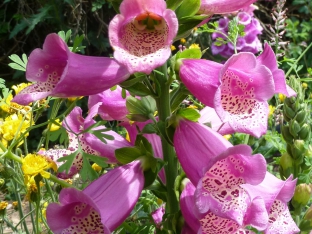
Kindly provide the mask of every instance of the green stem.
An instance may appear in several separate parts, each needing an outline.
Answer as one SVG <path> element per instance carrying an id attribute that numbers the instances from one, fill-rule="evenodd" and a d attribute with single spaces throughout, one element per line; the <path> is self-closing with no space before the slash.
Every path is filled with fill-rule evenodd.
<path id="1" fill-rule="evenodd" d="M 50 173 L 50 177 L 48 179 L 56 183 L 57 183 L 63 187 L 72 187 L 74 186 L 68 183 L 63 180 L 58 179 L 57 177 L 51 174 Z"/>
<path id="2" fill-rule="evenodd" d="M 285 77 L 289 77 L 288 76 L 290 73 L 295 67 L 295 66 L 306 53 L 311 47 L 312 46 L 312 42 L 301 54 L 296 60 L 295 62 L 290 68 L 285 75 Z"/>
<path id="3" fill-rule="evenodd" d="M 174 149 L 168 142 L 164 137 L 161 138 L 163 153 L 163 158 L 166 163 L 164 167 L 166 178 L 167 195 L 166 212 L 172 214 L 176 213 L 179 209 L 178 202 L 175 192 L 174 187 L 175 180 L 178 174 L 178 165 L 177 160 Z M 163 74 L 157 73 L 159 72 L 155 73 L 155 76 L 158 81 L 160 85 L 161 94 L 156 100 L 158 111 L 159 121 L 165 122 L 167 118 L 171 115 L 170 100 L 170 92 L 169 94 L 170 86 L 170 82 L 168 82 L 167 66 L 166 64 L 161 67 L 157 69 Z"/>

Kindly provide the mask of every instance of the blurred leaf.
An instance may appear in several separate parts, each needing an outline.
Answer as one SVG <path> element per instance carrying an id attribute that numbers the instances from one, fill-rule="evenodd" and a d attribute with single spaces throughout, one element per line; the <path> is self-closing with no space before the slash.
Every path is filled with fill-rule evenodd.
<path id="1" fill-rule="evenodd" d="M 75 158 L 80 152 L 80 150 L 78 150 L 74 152 L 69 155 L 63 157 L 58 159 L 57 161 L 60 162 L 67 161 L 63 164 L 58 168 L 58 172 L 64 172 L 64 170 L 67 174 L 68 173 L 72 165 Z"/>

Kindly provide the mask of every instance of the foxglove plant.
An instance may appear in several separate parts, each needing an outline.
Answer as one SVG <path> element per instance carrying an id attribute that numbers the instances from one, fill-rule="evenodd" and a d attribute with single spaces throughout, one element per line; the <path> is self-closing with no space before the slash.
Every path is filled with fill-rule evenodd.
<path id="1" fill-rule="evenodd" d="M 120 6 L 120 13 L 113 18 L 109 25 L 109 38 L 111 46 L 114 48 L 114 58 L 119 62 L 127 67 L 130 73 L 139 72 L 150 74 L 152 70 L 164 64 L 169 57 L 171 53 L 170 47 L 177 32 L 178 28 L 178 21 L 174 11 L 166 8 L 166 2 L 163 0 L 152 0 L 148 1 L 140 0 L 123 0 Z"/>
<path id="2" fill-rule="evenodd" d="M 119 148 L 132 146 L 125 138 L 124 138 L 115 132 L 111 130 L 107 131 L 103 126 L 94 128 L 91 130 L 103 130 L 107 134 L 115 138 L 112 140 L 106 139 L 107 143 L 105 143 L 95 136 L 94 134 L 86 132 L 82 132 L 97 122 L 93 118 L 97 113 L 101 103 L 99 103 L 90 108 L 88 116 L 84 119 L 82 116 L 82 111 L 80 107 L 75 107 L 71 112 L 64 120 L 62 126 L 67 130 L 69 137 L 69 145 L 68 149 L 50 149 L 46 151 L 44 150 L 39 151 L 39 154 L 45 155 L 49 157 L 53 160 L 60 166 L 62 163 L 56 161 L 60 158 L 71 154 L 78 150 L 80 144 L 82 150 L 87 153 L 94 155 L 101 156 L 107 159 L 106 163 L 116 163 L 118 162 L 115 156 L 115 150 Z M 64 172 L 59 172 L 57 177 L 64 178 L 70 178 L 74 175 L 79 172 L 83 165 L 83 157 L 79 152 L 75 158 L 71 167 L 68 173 Z"/>
<path id="3" fill-rule="evenodd" d="M 275 93 L 282 93 L 288 96 L 294 96 L 295 92 L 286 84 L 284 72 L 277 68 L 277 63 L 272 49 L 266 43 L 263 53 L 258 57 L 251 53 L 247 52 L 242 52 L 234 55 L 226 61 L 224 65 L 212 61 L 200 59 L 183 59 L 180 68 L 180 76 L 182 81 L 192 94 L 199 99 L 202 103 L 215 109 L 220 118 L 224 122 L 228 122 L 235 132 L 247 133 L 252 135 L 258 137 L 265 133 L 267 128 L 268 108 L 267 100 L 271 98 Z M 264 82 L 267 85 L 263 86 Z"/>
<path id="4" fill-rule="evenodd" d="M 105 174 L 98 179 L 94 181 L 82 191 L 72 188 L 66 188 L 62 190 L 59 196 L 60 204 L 56 203 L 50 203 L 47 208 L 46 212 L 48 225 L 55 234 L 68 233 L 110 233 L 122 223 L 131 212 L 138 199 L 143 188 L 144 182 L 143 172 L 140 161 L 133 161 L 132 163 L 116 168 Z"/>
<path id="5" fill-rule="evenodd" d="M 35 83 L 27 87 L 14 97 L 12 101 L 22 105 L 26 105 L 30 103 L 50 96 L 59 97 L 67 97 L 86 96 L 98 93 L 103 91 L 127 79 L 130 74 L 126 67 L 120 64 L 114 58 L 85 56 L 71 52 L 65 42 L 56 34 L 52 33 L 47 36 L 43 45 L 43 49 L 36 49 L 30 54 L 26 69 L 26 79 Z"/>

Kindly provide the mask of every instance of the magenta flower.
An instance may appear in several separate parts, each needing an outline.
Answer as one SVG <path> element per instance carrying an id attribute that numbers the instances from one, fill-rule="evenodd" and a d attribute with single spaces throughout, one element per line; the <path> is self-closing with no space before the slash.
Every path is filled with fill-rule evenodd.
<path id="1" fill-rule="evenodd" d="M 49 34 L 46 38 L 42 49 L 36 49 L 30 54 L 26 70 L 26 77 L 28 81 L 36 82 L 32 85 L 27 87 L 14 97 L 13 101 L 19 104 L 26 105 L 34 101 L 46 98 L 47 96 L 62 97 L 86 96 L 98 93 L 103 91 L 127 79 L 130 75 L 126 67 L 118 63 L 115 59 L 103 57 L 84 56 L 70 52 L 65 42 L 56 34 Z"/>
<path id="2" fill-rule="evenodd" d="M 263 181 L 266 171 L 266 162 L 264 158 L 261 154 L 251 155 L 252 149 L 247 145 L 241 145 L 233 146 L 220 135 L 204 125 L 186 120 L 181 120 L 174 134 L 174 143 L 176 150 L 177 156 L 186 175 L 197 188 L 195 194 L 195 201 L 198 213 L 201 218 L 205 216 L 210 212 L 219 217 L 232 220 L 240 226 L 247 223 L 262 230 L 266 229 L 267 215 L 263 202 L 263 206 L 258 206 L 262 203 L 256 198 L 250 199 L 249 194 L 240 186 L 243 184 L 249 184 L 256 185 Z M 257 170 L 253 169 L 257 166 Z"/>
<path id="3" fill-rule="evenodd" d="M 293 180 L 291 175 L 287 180 L 283 181 L 277 178 L 273 175 L 267 172 L 264 180 L 259 184 L 255 186 L 247 184 L 241 186 L 250 194 L 251 198 L 260 196 L 264 199 L 266 208 L 269 215 L 269 222 L 267 227 L 264 232 L 266 234 L 273 234 L 277 233 L 286 234 L 295 234 L 300 232 L 289 211 L 287 204 L 291 199 L 293 197 L 296 185 L 297 179 Z"/>
<path id="4" fill-rule="evenodd" d="M 165 213 L 165 206 L 164 204 L 162 205 L 154 211 L 151 214 L 152 217 L 157 228 L 162 229 L 161 224 L 163 220 L 163 216 Z"/>
<path id="5" fill-rule="evenodd" d="M 189 181 L 182 192 L 180 199 L 180 203 L 181 211 L 185 221 L 182 231 L 182 234 L 194 234 L 198 233 L 207 234 L 222 233 L 226 234 L 231 233 L 244 233 L 253 234 L 255 233 L 245 228 L 249 221 L 250 221 L 250 217 L 257 213 L 262 213 L 263 217 L 258 217 L 260 221 L 263 220 L 267 221 L 267 216 L 260 208 L 264 206 L 262 198 L 257 198 L 256 202 L 253 203 L 253 206 L 248 208 L 248 211 L 244 217 L 244 221 L 242 225 L 240 225 L 234 221 L 230 219 L 223 218 L 216 215 L 210 211 L 203 217 L 198 217 L 198 213 L 195 209 L 195 200 L 194 196 L 196 189 L 194 185 Z"/>
<path id="6" fill-rule="evenodd" d="M 115 168 L 94 181 L 82 191 L 72 188 L 66 188 L 62 189 L 59 198 L 60 204 L 56 203 L 50 203 L 47 208 L 47 223 L 54 234 L 69 233 L 102 233 L 109 234 L 123 222 L 131 212 L 139 197 L 143 188 L 144 182 L 143 170 L 139 161 L 134 161 L 129 164 Z"/>
<path id="7" fill-rule="evenodd" d="M 215 14 L 221 14 L 230 13 L 241 9 L 247 7 L 256 1 L 257 0 L 201 0 L 201 2 L 200 9 L 198 13 L 201 14 L 206 14 L 210 15 Z"/>
<path id="8" fill-rule="evenodd" d="M 286 85 L 285 76 L 282 70 L 277 68 L 276 59 L 272 50 L 267 44 L 262 54 L 257 59 L 253 53 L 243 52 L 233 55 L 224 65 L 211 61 L 206 60 L 184 59 L 180 68 L 180 76 L 182 81 L 194 96 L 206 105 L 215 108 L 218 115 L 223 122 L 227 122 L 235 132 L 241 132 L 250 134 L 254 136 L 259 137 L 266 132 L 267 128 L 268 108 L 267 100 L 271 98 L 275 93 L 282 93 L 288 96 L 292 96 L 296 94 L 290 87 Z"/>
<path id="9" fill-rule="evenodd" d="M 110 43 L 114 49 L 114 58 L 118 61 L 126 66 L 131 73 L 138 72 L 142 72 L 148 74 L 154 69 L 164 64 L 169 57 L 171 53 L 170 47 L 178 29 L 178 21 L 174 11 L 166 8 L 166 2 L 163 0 L 123 0 L 120 6 L 120 13 L 113 18 L 109 25 L 109 37 Z"/>
<path id="10" fill-rule="evenodd" d="M 112 120 L 125 121 L 129 121 L 126 116 L 128 112 L 126 105 L 126 98 L 122 98 L 122 89 L 119 85 L 115 90 L 112 90 L 108 89 L 100 93 L 93 95 L 89 96 L 88 103 L 89 110 L 93 106 L 98 103 L 102 103 L 101 104 L 98 109 L 98 113 L 103 120 L 111 121 Z M 126 96 L 130 95 L 128 91 L 126 91 Z"/>
<path id="11" fill-rule="evenodd" d="M 130 147 L 131 145 L 127 140 L 115 132 L 111 130 L 103 132 L 106 134 L 114 137 L 114 140 L 110 140 L 106 139 L 107 143 L 103 142 L 92 133 L 80 133 L 82 132 L 97 122 L 93 118 L 96 114 L 100 105 L 100 102 L 89 110 L 88 116 L 84 119 L 82 116 L 82 111 L 80 107 L 75 107 L 68 116 L 64 119 L 63 123 L 63 127 L 67 130 L 69 137 L 69 141 L 70 141 L 68 149 L 52 149 L 45 151 L 41 151 L 38 153 L 48 156 L 55 161 L 61 157 L 67 156 L 71 153 L 75 152 L 78 148 L 78 144 L 80 144 L 83 151 L 89 154 L 105 157 L 107 159 L 106 163 L 117 163 L 117 159 L 115 157 L 115 150 L 119 148 L 126 147 Z M 69 178 L 76 174 L 82 168 L 83 162 L 83 156 L 79 153 L 75 158 L 71 167 L 69 173 L 63 172 L 57 174 L 61 178 Z M 102 127 L 93 128 L 93 130 L 105 130 L 105 127 L 101 126 Z M 59 165 L 62 163 L 55 162 Z"/>

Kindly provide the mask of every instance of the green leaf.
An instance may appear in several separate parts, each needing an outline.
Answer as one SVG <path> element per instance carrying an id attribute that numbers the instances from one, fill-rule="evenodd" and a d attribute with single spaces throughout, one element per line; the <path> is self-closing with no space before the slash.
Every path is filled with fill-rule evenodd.
<path id="1" fill-rule="evenodd" d="M 149 123 L 145 125 L 141 132 L 143 133 L 150 134 L 156 133 L 158 132 L 154 125 L 155 124 Z"/>
<path id="2" fill-rule="evenodd" d="M 120 163 L 125 164 L 129 163 L 133 161 L 139 157 L 142 156 L 142 153 L 140 149 L 136 147 L 123 147 L 125 148 L 120 148 L 115 150 L 115 154 L 117 159 Z"/>
<path id="3" fill-rule="evenodd" d="M 139 96 L 147 96 L 152 94 L 151 92 L 144 84 L 140 83 L 136 83 L 132 85 L 133 86 L 127 87 L 127 89 L 128 91 L 133 94 Z"/>
<path id="4" fill-rule="evenodd" d="M 176 55 L 176 60 L 183 58 L 200 59 L 202 55 L 201 50 L 196 48 L 191 48 L 193 49 L 186 49 L 181 52 L 182 51 L 177 52 Z"/>
<path id="5" fill-rule="evenodd" d="M 156 104 L 155 100 L 151 97 L 144 97 L 140 99 L 130 96 L 128 96 L 126 100 L 126 106 L 129 112 L 129 116 L 128 114 L 127 116 L 130 120 L 143 122 L 149 119 L 150 119 L 150 115 L 154 115 L 154 113 L 156 109 Z"/>
<path id="6" fill-rule="evenodd" d="M 129 77 L 131 78 L 129 78 L 125 81 L 119 84 L 120 86 L 125 88 L 130 87 L 134 85 L 139 82 L 144 81 L 142 80 L 146 79 L 146 74 L 142 73 L 136 73 L 133 75 Z"/>
<path id="7" fill-rule="evenodd" d="M 90 164 L 89 160 L 86 159 L 88 158 L 83 157 L 83 166 L 81 170 L 80 169 L 79 173 L 83 181 L 92 181 L 98 178 L 98 175 L 95 170 L 93 170 Z"/>
<path id="8" fill-rule="evenodd" d="M 70 168 L 72 165 L 75 158 L 80 152 L 80 150 L 78 150 L 76 151 L 71 154 L 58 159 L 57 161 L 60 162 L 67 161 L 58 168 L 58 172 L 64 172 L 64 170 L 67 174 L 68 173 Z"/>
<path id="9" fill-rule="evenodd" d="M 59 31 L 58 34 L 63 40 L 64 42 L 65 40 L 65 32 L 63 31 Z"/>
<path id="10" fill-rule="evenodd" d="M 84 158 L 88 158 L 90 160 L 103 168 L 106 168 L 108 166 L 106 162 L 107 160 L 107 158 L 99 156 L 88 154 L 84 152 L 83 155 Z"/>
<path id="11" fill-rule="evenodd" d="M 30 20 L 30 24 L 26 32 L 26 35 L 30 33 L 35 27 L 39 22 L 43 22 L 45 18 L 46 18 L 50 15 L 48 13 L 51 7 L 51 5 L 45 5 L 43 8 L 39 9 L 39 13 L 36 14 L 31 16 Z"/>
<path id="12" fill-rule="evenodd" d="M 81 49 L 86 47 L 83 46 L 79 46 L 82 42 L 84 38 L 84 35 L 77 35 L 74 40 L 73 46 L 72 48 L 72 52 L 77 52 Z"/>
<path id="13" fill-rule="evenodd" d="M 179 19 L 186 16 L 193 16 L 199 11 L 201 2 L 200 0 L 186 0 L 188 1 L 183 1 L 177 9 L 176 12 L 176 14 L 178 18 Z"/>
<path id="14" fill-rule="evenodd" d="M 50 131 L 48 132 L 49 136 L 49 140 L 53 141 L 53 142 L 57 140 L 58 139 L 59 139 L 59 143 L 62 144 L 68 137 L 67 130 L 66 132 L 65 128 L 61 127 L 61 128 L 55 131 Z"/>
<path id="15" fill-rule="evenodd" d="M 168 10 L 169 9 L 170 9 L 174 11 L 182 4 L 183 0 L 167 0 L 166 2 Z"/>
<path id="16" fill-rule="evenodd" d="M 197 122 L 200 117 L 200 113 L 196 110 L 191 108 L 187 108 L 183 109 L 179 109 L 177 112 L 177 115 L 194 122 Z"/>
<path id="17" fill-rule="evenodd" d="M 9 63 L 8 65 L 14 69 L 24 71 L 26 71 L 26 68 L 28 60 L 26 54 L 24 54 L 22 55 L 22 59 L 17 55 L 15 54 L 10 55 L 9 58 L 15 63 Z"/>

